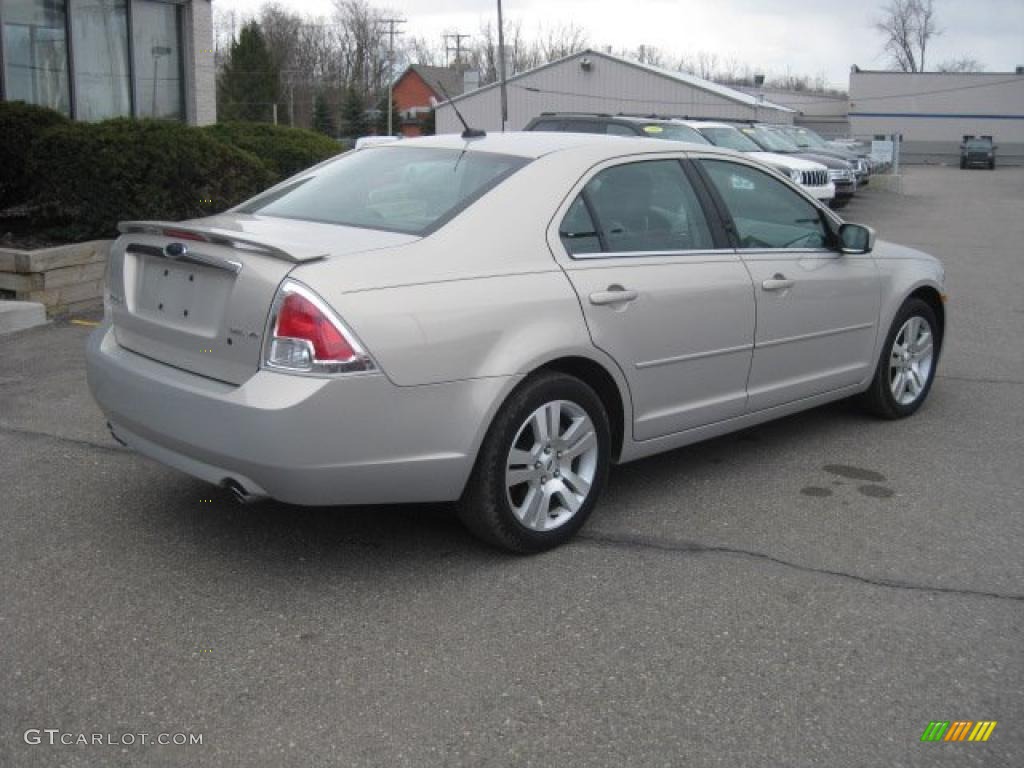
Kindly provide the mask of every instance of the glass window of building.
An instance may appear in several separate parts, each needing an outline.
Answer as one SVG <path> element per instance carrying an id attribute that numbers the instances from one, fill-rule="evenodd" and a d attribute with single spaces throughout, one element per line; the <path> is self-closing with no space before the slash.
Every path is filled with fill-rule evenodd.
<path id="1" fill-rule="evenodd" d="M 73 0 L 71 21 L 74 82 L 75 86 L 76 118 L 83 120 L 98 120 L 131 115 L 127 9 L 125 0 Z"/>
<path id="2" fill-rule="evenodd" d="M 166 119 L 184 119 L 183 103 L 182 54 L 179 7 L 168 3 L 152 2 L 135 2 L 132 8 L 133 43 L 136 87 L 136 114 L 140 117 L 152 117 Z"/>
<path id="3" fill-rule="evenodd" d="M 3 0 L 3 50 L 5 82 L 5 99 L 19 100 L 48 107 L 66 114 L 70 114 L 70 105 L 66 27 L 67 3 L 63 0 Z"/>

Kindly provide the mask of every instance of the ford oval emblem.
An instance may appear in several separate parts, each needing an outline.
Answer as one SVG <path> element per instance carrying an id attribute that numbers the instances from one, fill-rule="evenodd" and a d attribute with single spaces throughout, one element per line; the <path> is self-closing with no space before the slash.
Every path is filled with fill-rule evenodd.
<path id="1" fill-rule="evenodd" d="M 168 258 L 175 259 L 179 259 L 185 257 L 188 253 L 188 248 L 183 243 L 177 242 L 168 244 L 164 248 L 164 253 Z"/>

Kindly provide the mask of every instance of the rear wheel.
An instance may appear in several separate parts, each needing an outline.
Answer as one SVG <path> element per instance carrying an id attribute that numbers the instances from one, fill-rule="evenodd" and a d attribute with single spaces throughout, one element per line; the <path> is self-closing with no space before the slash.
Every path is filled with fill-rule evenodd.
<path id="1" fill-rule="evenodd" d="M 921 299 L 911 298 L 906 301 L 897 313 L 886 339 L 870 388 L 862 396 L 865 406 L 876 415 L 890 419 L 904 418 L 914 413 L 926 399 L 934 379 L 941 342 L 941 333 L 933 309 Z"/>
<path id="2" fill-rule="evenodd" d="M 608 419 L 600 399 L 588 385 L 572 376 L 547 371 L 525 381 L 499 410 L 484 441 L 474 471 L 458 504 L 460 518 L 471 532 L 488 543 L 511 552 L 532 553 L 549 549 L 568 541 L 586 521 L 607 479 L 611 441 Z"/>

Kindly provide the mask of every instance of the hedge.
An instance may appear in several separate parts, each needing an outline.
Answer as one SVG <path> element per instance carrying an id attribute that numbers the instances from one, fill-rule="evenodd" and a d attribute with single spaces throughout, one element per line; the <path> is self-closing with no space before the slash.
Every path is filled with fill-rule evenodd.
<path id="1" fill-rule="evenodd" d="M 267 188 L 276 176 L 254 155 L 219 141 L 207 132 L 180 123 L 151 120 L 114 119 L 100 123 L 71 122 L 49 129 L 32 145 L 26 170 L 34 182 L 35 223 L 64 238 L 79 239 L 116 236 L 117 221 L 137 219 L 177 220 L 204 216 L 229 208 Z"/>
<path id="2" fill-rule="evenodd" d="M 20 102 L 0 102 L 0 188 L 0 210 L 26 203 L 31 192 L 31 176 L 27 175 L 26 162 L 33 144 L 46 130 L 55 126 L 68 124 L 69 120 L 62 114 L 53 110 Z"/>
<path id="3" fill-rule="evenodd" d="M 342 148 L 338 142 L 320 133 L 303 129 L 252 122 L 229 122 L 203 127 L 203 131 L 220 141 L 249 152 L 257 157 L 268 167 L 278 180 L 285 179 L 341 152 Z"/>

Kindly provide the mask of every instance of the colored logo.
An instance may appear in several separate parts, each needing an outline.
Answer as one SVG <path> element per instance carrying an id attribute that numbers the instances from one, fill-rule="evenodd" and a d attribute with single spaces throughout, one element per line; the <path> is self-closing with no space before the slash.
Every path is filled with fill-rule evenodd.
<path id="1" fill-rule="evenodd" d="M 940 741 L 953 742 L 969 741 L 974 742 L 988 741 L 998 721 L 931 721 L 923 732 L 920 741 L 925 742 L 936 742 Z"/>

